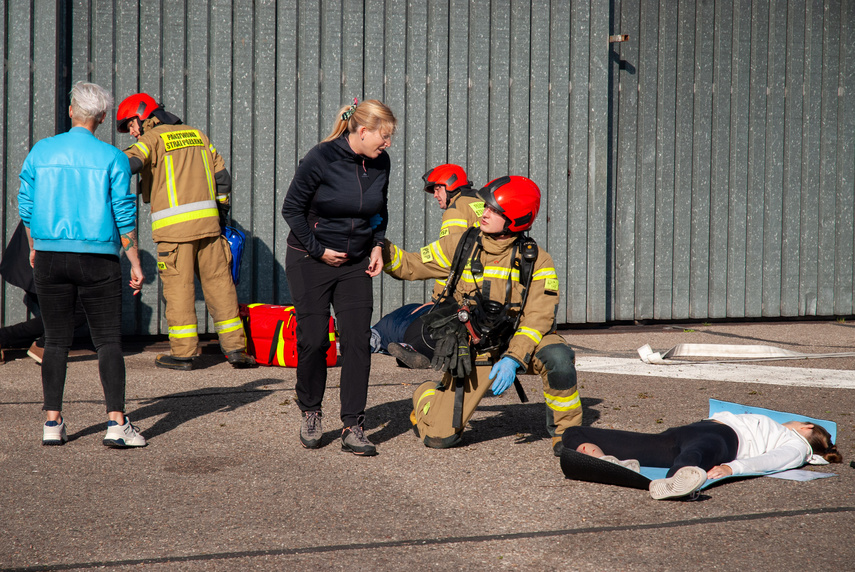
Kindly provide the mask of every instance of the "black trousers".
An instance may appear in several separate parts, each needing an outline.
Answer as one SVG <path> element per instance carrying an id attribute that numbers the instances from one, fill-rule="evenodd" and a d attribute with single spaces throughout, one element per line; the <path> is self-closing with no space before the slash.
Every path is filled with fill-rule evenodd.
<path id="1" fill-rule="evenodd" d="M 92 339 L 98 355 L 99 372 L 108 411 L 124 411 L 125 387 L 125 367 L 121 345 L 121 271 L 119 258 L 115 255 L 36 251 L 34 275 L 45 331 L 45 349 L 41 371 L 44 395 L 44 410 L 61 411 L 66 374 L 68 352 L 74 338 L 74 323 L 73 318 L 76 301 L 80 300 L 86 315 Z"/>
<path id="2" fill-rule="evenodd" d="M 575 451 L 582 443 L 591 443 L 597 445 L 607 455 L 611 455 L 621 459 L 637 459 L 642 466 L 669 468 L 667 476 L 672 476 L 680 468 L 687 466 L 697 466 L 708 471 L 713 467 L 735 459 L 738 451 L 738 436 L 729 426 L 709 420 L 705 420 L 688 425 L 672 428 L 658 434 L 650 434 L 590 427 L 569 427 L 563 434 L 563 446 Z"/>
<path id="3" fill-rule="evenodd" d="M 298 356 L 296 392 L 301 411 L 320 411 L 326 387 L 327 373 L 325 357 L 330 344 L 328 327 L 331 305 L 334 310 L 340 339 L 341 359 L 341 378 L 340 385 L 341 419 L 345 427 L 356 425 L 360 422 L 366 408 L 371 355 L 370 344 L 370 329 L 373 304 L 373 294 L 371 278 L 366 272 L 369 262 L 368 258 L 347 263 L 339 267 L 333 267 L 315 259 L 304 252 L 289 247 L 286 256 L 286 274 L 297 317 L 297 352 Z"/>

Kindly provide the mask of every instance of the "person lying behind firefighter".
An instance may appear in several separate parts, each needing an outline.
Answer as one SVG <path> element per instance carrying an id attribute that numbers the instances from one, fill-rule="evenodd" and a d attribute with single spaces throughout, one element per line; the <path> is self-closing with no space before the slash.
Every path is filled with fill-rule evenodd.
<path id="1" fill-rule="evenodd" d="M 445 373 L 440 383 L 428 380 L 414 392 L 411 418 L 415 431 L 428 447 L 445 448 L 460 444 L 464 426 L 489 387 L 498 396 L 515 383 L 517 374 L 532 373 L 542 376 L 548 427 L 555 456 L 561 455 L 561 435 L 567 428 L 581 424 L 582 412 L 577 386 L 574 352 L 562 337 L 555 333 L 555 317 L 559 299 L 559 282 L 552 258 L 527 235 L 538 214 L 541 192 L 535 183 L 522 176 L 505 176 L 491 182 L 477 192 L 486 205 L 478 228 L 474 226 L 461 235 L 447 235 L 415 252 L 407 252 L 387 240 L 383 250 L 385 272 L 396 279 L 415 280 L 446 278 L 445 289 L 432 309 L 420 318 L 421 334 L 410 341 L 417 351 L 433 355 L 432 366 Z M 517 383 L 521 399 L 525 395 Z"/>
<path id="2" fill-rule="evenodd" d="M 842 459 L 827 430 L 818 424 L 795 420 L 779 423 L 767 416 L 759 414 L 737 414 L 724 411 L 713 414 L 710 418 L 687 425 L 668 429 L 658 434 L 651 434 L 595 427 L 574 427 L 563 435 L 563 445 L 569 449 L 611 462 L 639 472 L 641 466 L 669 468 L 665 478 L 652 480 L 649 487 L 651 497 L 657 500 L 686 497 L 700 489 L 708 479 L 716 479 L 733 475 L 760 474 L 796 468 L 806 464 L 840 463 Z"/>

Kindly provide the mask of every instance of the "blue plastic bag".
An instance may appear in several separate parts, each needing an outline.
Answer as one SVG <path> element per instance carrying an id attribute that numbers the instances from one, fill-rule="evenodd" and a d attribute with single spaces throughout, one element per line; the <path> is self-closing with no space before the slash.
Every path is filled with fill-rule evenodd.
<path id="1" fill-rule="evenodd" d="M 235 228 L 226 225 L 223 229 L 223 235 L 229 243 L 232 255 L 231 270 L 231 274 L 235 285 L 239 284 L 240 276 L 240 268 L 245 240 L 245 234 L 241 231 Z"/>

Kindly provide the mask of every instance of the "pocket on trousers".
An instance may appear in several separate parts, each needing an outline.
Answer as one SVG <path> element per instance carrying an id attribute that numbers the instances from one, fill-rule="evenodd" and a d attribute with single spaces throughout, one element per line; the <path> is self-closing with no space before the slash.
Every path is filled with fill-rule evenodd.
<path id="1" fill-rule="evenodd" d="M 178 251 L 179 244 L 165 243 L 158 243 L 157 248 L 157 263 L 158 273 L 162 276 L 174 276 L 179 274 L 177 267 Z"/>
<path id="2" fill-rule="evenodd" d="M 230 244 L 224 235 L 220 235 L 218 238 L 219 243 L 223 249 L 226 262 L 226 267 L 230 269 L 231 267 L 233 257 Z"/>

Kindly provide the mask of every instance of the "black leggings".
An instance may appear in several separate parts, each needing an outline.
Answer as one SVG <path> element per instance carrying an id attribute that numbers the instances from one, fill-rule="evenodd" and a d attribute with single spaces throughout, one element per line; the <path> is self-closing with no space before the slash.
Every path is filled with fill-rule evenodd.
<path id="1" fill-rule="evenodd" d="M 611 455 L 621 459 L 637 459 L 642 466 L 669 468 L 667 476 L 671 476 L 680 468 L 687 466 L 697 466 L 708 471 L 713 467 L 735 459 L 738 451 L 738 436 L 729 426 L 709 420 L 705 420 L 688 425 L 668 429 L 658 434 L 650 434 L 590 427 L 569 427 L 563 434 L 563 446 L 575 451 L 582 443 L 591 443 L 598 446 L 607 455 Z"/>

